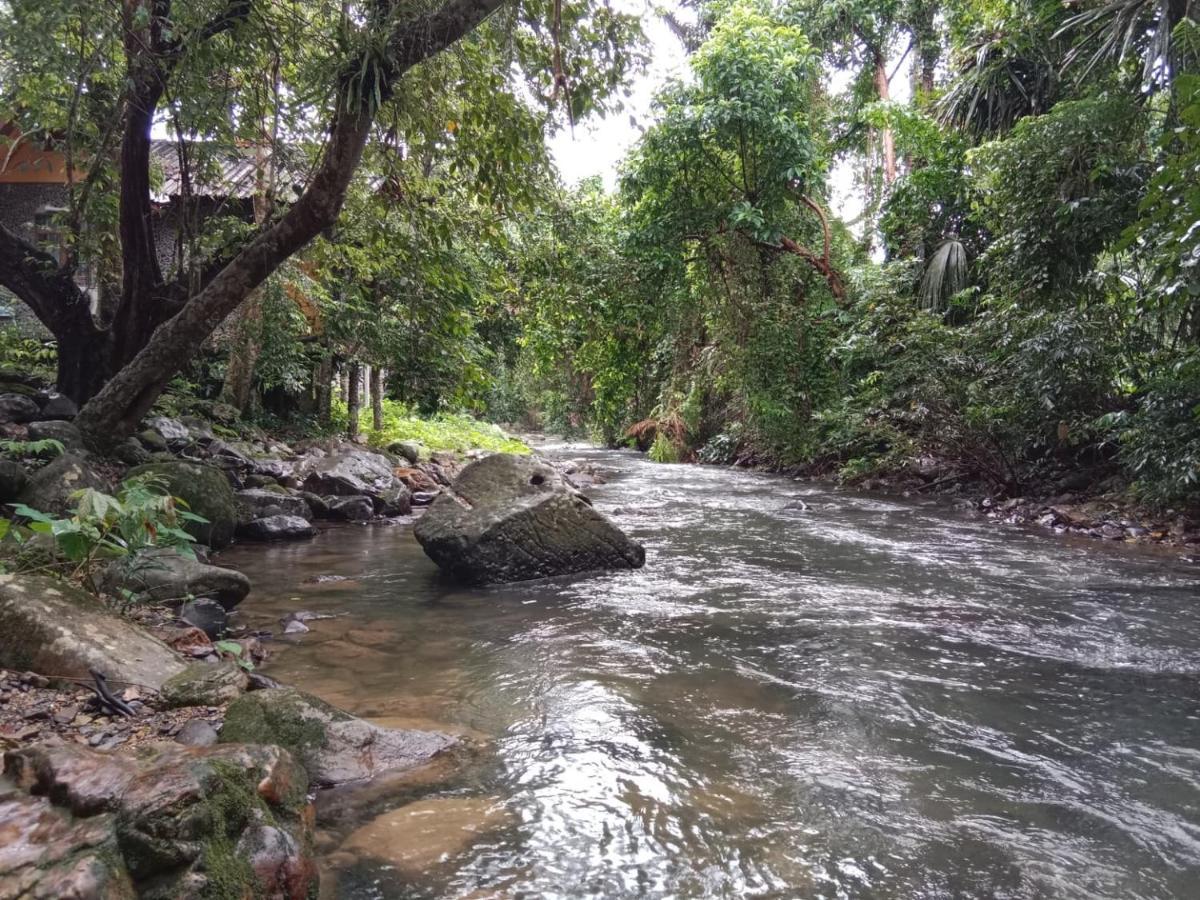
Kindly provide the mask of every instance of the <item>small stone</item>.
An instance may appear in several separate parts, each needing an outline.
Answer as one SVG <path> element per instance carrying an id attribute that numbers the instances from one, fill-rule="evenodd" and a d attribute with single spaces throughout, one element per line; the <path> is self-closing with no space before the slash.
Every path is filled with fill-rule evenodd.
<path id="1" fill-rule="evenodd" d="M 224 607 L 216 601 L 208 598 L 199 598 L 187 602 L 181 606 L 177 613 L 180 619 L 201 630 L 212 640 L 218 639 L 226 632 L 228 625 L 228 614 Z"/>
<path id="2" fill-rule="evenodd" d="M 73 722 L 79 714 L 78 707 L 74 706 L 67 706 L 61 708 L 53 714 L 53 718 L 56 723 L 60 725 L 67 725 Z"/>
<path id="3" fill-rule="evenodd" d="M 69 397 L 53 391 L 41 406 L 40 418 L 44 420 L 60 420 L 73 419 L 79 412 L 78 406 Z"/>
<path id="4" fill-rule="evenodd" d="M 374 514 L 374 506 L 370 498 L 363 496 L 350 496 L 348 497 L 332 497 L 326 498 L 328 514 L 331 518 L 355 522 L 370 520 Z"/>
<path id="5" fill-rule="evenodd" d="M 203 719 L 196 718 L 188 721 L 180 728 L 175 736 L 176 742 L 189 746 L 204 747 L 214 745 L 218 739 L 218 733 L 211 723 Z"/>

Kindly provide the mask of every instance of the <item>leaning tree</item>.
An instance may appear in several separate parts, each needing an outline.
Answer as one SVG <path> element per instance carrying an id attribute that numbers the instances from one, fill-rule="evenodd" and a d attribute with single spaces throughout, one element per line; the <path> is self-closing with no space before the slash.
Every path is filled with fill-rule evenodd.
<path id="1" fill-rule="evenodd" d="M 231 313 L 290 257 L 335 223 L 372 135 L 396 145 L 393 107 L 421 100 L 406 88 L 406 73 L 468 36 L 491 50 L 473 55 L 490 69 L 479 74 L 500 91 L 524 72 L 523 83 L 512 88 L 531 102 L 564 103 L 572 116 L 602 105 L 620 84 L 637 31 L 635 22 L 603 5 L 564 11 L 559 0 L 416 0 L 202 0 L 184 5 L 167 0 L 124 0 L 119 9 L 82 0 L 0 0 L 0 24 L 7 33 L 0 59 L 1 117 L 65 152 L 69 176 L 65 252 L 49 252 L 0 224 L 0 283 L 28 305 L 59 342 L 58 388 L 83 405 L 77 422 L 89 444 L 99 447 L 132 432 L 169 382 Z M 312 151 L 310 165 L 290 196 L 254 222 L 231 228 L 228 219 L 183 216 L 191 239 L 187 264 L 167 273 L 158 259 L 151 138 L 158 128 L 178 135 L 182 166 L 204 167 L 203 147 L 222 141 L 228 150 L 263 139 L 264 109 L 274 105 L 272 141 Z M 102 286 L 98 303 L 78 287 L 76 274 L 85 263 L 96 269 Z M 445 140 L 458 140 L 459 123 L 450 122 Z M 447 83 L 440 90 L 461 90 L 462 84 Z"/>

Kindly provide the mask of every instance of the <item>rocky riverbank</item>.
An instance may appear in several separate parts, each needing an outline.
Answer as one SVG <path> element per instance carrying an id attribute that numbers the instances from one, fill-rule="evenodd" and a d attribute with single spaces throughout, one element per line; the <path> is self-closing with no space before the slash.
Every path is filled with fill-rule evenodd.
<path id="1" fill-rule="evenodd" d="M 1191 561 L 1200 562 L 1200 511 L 1184 509 L 1156 509 L 1136 500 L 1122 481 L 1082 471 L 1046 484 L 1029 486 L 1025 491 L 999 492 L 983 483 L 962 476 L 952 468 L 927 459 L 900 470 L 847 481 L 846 487 L 908 498 L 937 497 L 1000 523 L 1039 528 L 1060 535 L 1160 546 Z M 763 471 L 781 471 L 794 477 L 827 480 L 830 474 L 763 467 Z"/>
<path id="2" fill-rule="evenodd" d="M 434 765 L 443 773 L 478 744 L 452 731 L 387 728 L 356 717 L 256 672 L 278 634 L 304 632 L 307 616 L 299 609 L 275 628 L 253 630 L 239 622 L 238 607 L 254 586 L 239 571 L 221 566 L 218 551 L 235 541 L 305 540 L 326 529 L 412 515 L 446 487 L 470 456 L 433 452 L 408 441 L 379 451 L 336 439 L 284 442 L 249 427 L 194 418 L 150 417 L 139 434 L 102 459 L 87 452 L 60 396 L 32 391 L 0 397 L 0 427 L 11 458 L 0 461 L 0 504 L 21 504 L 52 516 L 71 517 L 81 487 L 115 494 L 122 479 L 150 473 L 199 518 L 183 523 L 198 543 L 194 554 L 157 546 L 88 565 L 88 592 L 73 585 L 83 571 L 48 534 L 5 543 L 0 581 L 0 740 L 6 779 L 0 779 L 0 898 L 59 895 L 78 897 L 313 896 L 319 879 L 313 839 L 316 791 L 380 781 L 395 791 Z M 341 852 L 369 854 L 370 848 L 353 845 Z"/>

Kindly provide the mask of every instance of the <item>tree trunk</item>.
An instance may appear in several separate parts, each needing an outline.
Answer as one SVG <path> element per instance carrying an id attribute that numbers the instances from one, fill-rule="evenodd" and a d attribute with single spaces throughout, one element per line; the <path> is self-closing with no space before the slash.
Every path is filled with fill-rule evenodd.
<path id="1" fill-rule="evenodd" d="M 314 397 L 318 422 L 322 425 L 328 425 L 331 419 L 332 385 L 334 374 L 333 356 L 332 352 L 326 349 L 316 369 L 314 376 Z"/>
<path id="2" fill-rule="evenodd" d="M 348 377 L 347 408 L 347 433 L 349 438 L 355 439 L 359 432 L 359 422 L 361 402 L 361 389 L 362 375 L 360 363 L 354 362 L 349 365 Z"/>
<path id="3" fill-rule="evenodd" d="M 87 327 L 86 329 L 61 331 L 56 335 L 57 345 L 57 364 L 56 389 L 79 404 L 84 403 L 101 389 L 110 374 L 110 347 L 105 333 Z"/>
<path id="4" fill-rule="evenodd" d="M 236 312 L 232 328 L 234 336 L 230 345 L 227 369 L 220 397 L 221 401 L 233 406 L 243 413 L 247 412 L 251 404 L 256 364 L 262 348 L 263 314 L 264 291 L 260 288 L 252 293 L 245 303 Z"/>
<path id="5" fill-rule="evenodd" d="M 384 377 L 383 369 L 377 365 L 371 368 L 370 381 L 370 394 L 373 422 L 373 429 L 377 432 L 383 430 L 383 399 Z"/>
<path id="6" fill-rule="evenodd" d="M 881 138 L 885 186 L 889 186 L 895 181 L 897 172 L 896 165 L 896 158 L 893 133 L 891 127 L 886 127 L 881 130 Z M 882 102 L 890 101 L 890 87 L 888 75 L 886 69 L 886 60 L 881 49 L 872 48 L 874 67 L 874 73 L 873 78 L 878 98 Z"/>
<path id="7" fill-rule="evenodd" d="M 145 343 L 132 343 L 124 332 L 118 360 L 130 359 L 86 405 L 75 420 L 87 444 L 95 449 L 105 449 L 133 432 L 171 379 L 221 323 L 285 261 L 337 220 L 350 182 L 359 165 L 376 113 L 375 101 L 390 99 L 395 82 L 410 68 L 436 54 L 478 26 L 505 0 L 452 0 L 429 12 L 390 23 L 378 69 L 374 99 L 365 91 L 354 94 L 353 85 L 363 63 L 356 55 L 346 60 L 336 83 L 336 103 L 323 155 L 308 186 L 284 214 L 267 227 L 259 229 L 198 293 L 185 299 L 183 306 L 162 324 L 146 323 L 139 308 L 124 310 L 131 300 L 128 283 L 119 316 L 136 335 L 146 334 Z M 139 251 L 152 254 L 145 262 L 157 269 L 151 236 L 148 247 L 136 218 L 126 214 L 124 183 L 122 187 L 121 234 L 123 246 L 128 236 L 135 246 L 123 247 L 123 260 L 135 259 Z M 250 3 L 233 3 L 199 32 L 199 43 L 230 28 L 252 8 Z M 148 150 L 149 126 L 142 130 L 142 116 L 152 123 L 155 109 L 129 109 L 126 135 L 139 135 L 138 146 L 128 148 L 141 158 L 140 134 L 146 136 Z M 155 61 L 159 99 L 166 85 L 169 66 Z M 127 52 L 141 54 L 140 38 L 126 25 Z M 169 45 L 173 60 L 191 41 L 172 41 Z M 131 96 L 142 85 L 131 61 Z M 167 17 L 152 16 L 151 23 L 161 29 Z M 131 19 L 138 4 L 128 3 L 126 17 Z M 129 174 L 122 148 L 122 181 Z M 140 223 L 150 233 L 149 221 Z"/>

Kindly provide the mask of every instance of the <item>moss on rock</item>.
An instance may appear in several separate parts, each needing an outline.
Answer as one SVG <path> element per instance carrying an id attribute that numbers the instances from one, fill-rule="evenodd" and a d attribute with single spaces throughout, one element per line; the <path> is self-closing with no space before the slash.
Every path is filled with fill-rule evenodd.
<path id="1" fill-rule="evenodd" d="M 149 463 L 130 470 L 129 476 L 152 474 L 163 478 L 167 491 L 186 502 L 191 512 L 206 519 L 207 523 L 186 523 L 186 530 L 199 541 L 217 549 L 227 546 L 232 541 L 237 519 L 237 511 L 234 493 L 224 473 L 213 466 L 173 460 Z"/>

